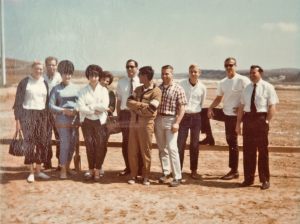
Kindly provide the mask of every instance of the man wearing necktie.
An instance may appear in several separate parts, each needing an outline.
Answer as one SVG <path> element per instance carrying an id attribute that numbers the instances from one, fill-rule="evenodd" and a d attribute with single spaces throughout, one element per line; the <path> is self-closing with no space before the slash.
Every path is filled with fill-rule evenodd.
<path id="1" fill-rule="evenodd" d="M 257 65 L 252 65 L 250 68 L 250 79 L 252 82 L 245 89 L 241 97 L 241 103 L 238 112 L 236 128 L 237 134 L 241 134 L 241 123 L 243 119 L 243 154 L 244 176 L 244 181 L 241 185 L 242 187 L 251 186 L 254 182 L 256 163 L 256 153 L 258 149 L 258 170 L 260 182 L 262 183 L 261 188 L 263 190 L 268 189 L 270 185 L 269 157 L 268 156 L 268 140 L 269 124 L 275 112 L 275 105 L 279 102 L 274 87 L 269 83 L 263 80 L 262 79 L 263 69 Z"/>

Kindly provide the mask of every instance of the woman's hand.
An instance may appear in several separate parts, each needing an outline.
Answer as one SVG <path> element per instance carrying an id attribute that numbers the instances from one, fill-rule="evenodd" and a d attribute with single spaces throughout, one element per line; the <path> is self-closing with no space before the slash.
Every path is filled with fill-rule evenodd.
<path id="1" fill-rule="evenodd" d="M 64 109 L 63 111 L 63 115 L 70 116 L 75 116 L 76 114 L 76 110 L 70 109 Z"/>

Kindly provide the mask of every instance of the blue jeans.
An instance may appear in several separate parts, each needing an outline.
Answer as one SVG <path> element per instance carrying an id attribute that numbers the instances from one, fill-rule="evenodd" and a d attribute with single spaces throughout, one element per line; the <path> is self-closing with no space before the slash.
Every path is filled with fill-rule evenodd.
<path id="1" fill-rule="evenodd" d="M 190 153 L 190 170 L 192 171 L 196 171 L 198 166 L 199 146 L 199 138 L 201 127 L 201 113 L 192 114 L 188 114 L 186 112 L 183 118 L 180 123 L 178 137 L 177 143 L 180 157 L 181 169 L 183 168 L 184 154 L 187 139 L 189 131 L 190 129 L 190 149 L 189 147 Z"/>
<path id="2" fill-rule="evenodd" d="M 75 150 L 76 144 L 77 143 L 79 139 L 79 135 L 78 128 L 57 128 L 59 134 L 60 146 L 59 161 L 60 165 L 66 165 L 66 163 L 71 161 Z"/>

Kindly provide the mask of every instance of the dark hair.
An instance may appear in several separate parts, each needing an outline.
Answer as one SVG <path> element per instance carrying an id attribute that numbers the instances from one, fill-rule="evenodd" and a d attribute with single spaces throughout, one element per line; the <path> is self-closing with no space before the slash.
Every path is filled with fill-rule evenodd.
<path id="1" fill-rule="evenodd" d="M 141 67 L 139 70 L 139 76 L 142 75 L 146 75 L 149 81 L 152 80 L 152 79 L 154 75 L 154 71 L 152 67 L 150 66 L 143 66 L 145 67 Z"/>
<path id="2" fill-rule="evenodd" d="M 113 74 L 111 72 L 107 71 L 103 71 L 100 77 L 100 79 L 107 78 L 109 78 L 109 82 L 108 85 L 110 85 L 113 81 L 114 77 L 113 79 Z"/>
<path id="3" fill-rule="evenodd" d="M 164 65 L 164 67 L 163 65 L 161 69 L 163 70 L 167 69 L 171 69 L 173 71 L 174 70 L 173 66 L 169 65 Z"/>
<path id="4" fill-rule="evenodd" d="M 258 68 L 259 73 L 263 73 L 264 71 L 261 66 L 257 65 L 251 65 L 250 70 Z"/>
<path id="5" fill-rule="evenodd" d="M 74 72 L 74 66 L 72 62 L 68 60 L 62 60 L 58 65 L 57 69 L 60 74 L 73 74 Z"/>
<path id="6" fill-rule="evenodd" d="M 233 57 L 229 57 L 225 59 L 224 64 L 229 61 L 232 60 L 236 63 L 235 64 L 237 63 L 235 58 Z"/>
<path id="7" fill-rule="evenodd" d="M 127 59 L 126 66 L 129 64 L 127 63 L 134 62 L 136 68 L 137 66 L 138 68 L 138 62 L 133 59 L 129 59 L 128 61 Z"/>
<path id="8" fill-rule="evenodd" d="M 55 60 L 57 65 L 58 61 L 58 59 L 56 57 L 50 56 L 46 58 L 45 61 L 45 65 L 47 65 L 47 63 L 53 60 Z"/>
<path id="9" fill-rule="evenodd" d="M 88 80 L 89 78 L 89 76 L 94 75 L 98 75 L 99 78 L 99 80 L 103 71 L 101 67 L 97 65 L 93 64 L 91 65 L 89 65 L 86 69 L 85 74 Z"/>

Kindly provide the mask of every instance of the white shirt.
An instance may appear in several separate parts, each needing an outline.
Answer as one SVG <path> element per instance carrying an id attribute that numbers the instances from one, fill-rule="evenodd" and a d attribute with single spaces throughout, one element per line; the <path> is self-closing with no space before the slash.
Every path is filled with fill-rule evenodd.
<path id="1" fill-rule="evenodd" d="M 127 105 L 126 107 L 127 100 L 130 95 L 131 82 L 131 78 L 127 77 L 124 77 L 118 81 L 116 92 L 117 100 L 120 101 L 121 101 L 120 109 L 123 110 L 128 110 Z M 134 92 L 135 88 L 141 85 L 142 85 L 139 80 L 138 76 L 137 75 L 133 77 L 133 90 Z"/>
<path id="2" fill-rule="evenodd" d="M 41 110 L 45 109 L 45 106 L 47 98 L 47 90 L 46 86 L 44 82 L 44 78 L 42 77 L 41 76 L 38 80 L 34 79 L 30 74 L 26 88 L 25 96 L 24 98 L 23 107 L 24 109 L 33 110 Z"/>
<path id="3" fill-rule="evenodd" d="M 258 113 L 259 112 L 268 112 L 268 107 L 271 105 L 277 104 L 279 101 L 278 97 L 274 88 L 271 84 L 261 79 L 256 83 L 255 99 L 254 102 Z M 253 83 L 249 83 L 251 84 L 247 85 L 242 94 L 241 100 L 241 104 L 245 105 L 244 106 L 244 111 L 247 112 L 251 112 L 251 98 L 254 86 Z"/>
<path id="4" fill-rule="evenodd" d="M 236 113 L 234 113 L 234 108 L 236 108 L 240 105 L 241 95 L 243 90 L 250 82 L 249 78 L 246 77 L 236 73 L 233 78 L 230 79 L 227 77 L 223 79 L 218 83 L 217 92 L 217 96 L 223 96 L 223 111 L 225 115 L 232 116 L 236 116 Z"/>
<path id="5" fill-rule="evenodd" d="M 198 80 L 195 86 L 191 85 L 189 79 L 185 79 L 180 82 L 179 85 L 184 89 L 187 100 L 187 104 L 185 107 L 185 113 L 196 113 L 201 112 L 204 101 L 206 97 L 206 91 L 207 93 L 206 86 Z"/>
<path id="6" fill-rule="evenodd" d="M 109 94 L 107 88 L 106 88 L 102 86 L 98 83 L 94 91 L 93 89 L 89 84 L 79 91 L 77 105 L 80 115 L 80 122 L 83 122 L 85 118 L 87 118 L 91 120 L 97 120 L 99 119 L 101 124 L 105 124 L 107 119 L 107 115 L 106 110 L 108 108 L 109 102 Z M 98 115 L 95 114 L 96 109 L 97 110 L 103 112 Z"/>
<path id="7" fill-rule="evenodd" d="M 47 74 L 43 74 L 45 75 L 43 76 L 45 81 L 47 82 L 49 90 L 49 94 L 50 93 L 53 87 L 61 83 L 62 81 L 61 74 L 57 72 L 56 71 L 52 78 L 51 80 Z"/>

